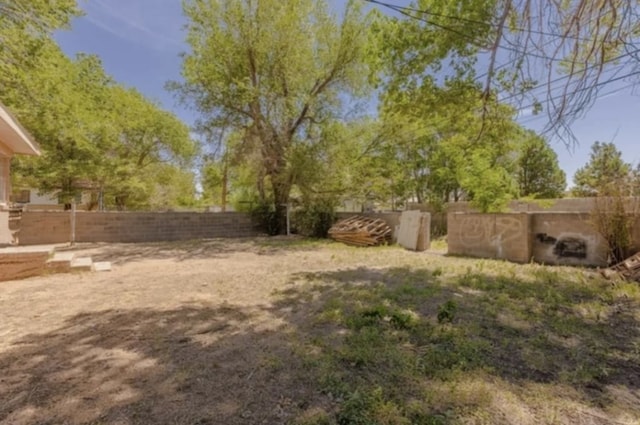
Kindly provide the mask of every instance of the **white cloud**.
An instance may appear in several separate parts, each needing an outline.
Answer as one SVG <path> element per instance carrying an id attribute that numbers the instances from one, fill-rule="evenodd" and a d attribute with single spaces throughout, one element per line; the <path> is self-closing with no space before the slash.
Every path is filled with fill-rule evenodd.
<path id="1" fill-rule="evenodd" d="M 159 51 L 178 50 L 184 45 L 184 36 L 181 29 L 184 23 L 184 19 L 180 7 L 180 3 L 176 0 L 91 0 L 84 4 L 85 19 L 94 25 L 110 33 L 127 41 L 136 43 Z"/>

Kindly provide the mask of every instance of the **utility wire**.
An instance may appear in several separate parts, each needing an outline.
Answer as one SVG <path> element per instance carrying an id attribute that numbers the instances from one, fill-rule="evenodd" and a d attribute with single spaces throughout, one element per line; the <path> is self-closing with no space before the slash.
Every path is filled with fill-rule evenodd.
<path id="1" fill-rule="evenodd" d="M 405 11 L 414 12 L 436 17 L 467 23 L 482 25 L 486 27 L 493 27 L 492 23 L 475 20 L 462 17 L 437 13 L 405 6 L 396 5 L 377 0 L 363 0 L 366 2 L 379 5 L 393 10 L 402 14 L 401 10 Z M 573 39 L 579 41 L 597 41 L 596 39 L 567 35 L 517 27 L 510 27 L 511 30 L 559 38 L 564 39 Z"/>
<path id="2" fill-rule="evenodd" d="M 539 103 L 547 103 L 551 101 L 561 99 L 564 97 L 570 96 L 576 94 L 580 92 L 587 91 L 599 87 L 634 76 L 640 74 L 640 71 L 635 71 L 630 73 L 595 84 L 592 86 L 579 88 L 569 93 L 565 94 L 558 95 L 547 99 Z M 529 109 L 535 107 L 538 103 L 533 103 L 526 106 L 518 108 L 517 112 L 521 112 Z M 629 85 L 630 87 L 636 83 L 633 83 Z M 597 98 L 602 96 L 596 96 Z M 621 89 L 615 89 L 618 90 L 623 90 Z"/>
<path id="3" fill-rule="evenodd" d="M 640 48 L 636 49 L 636 50 L 622 54 L 613 58 L 604 61 L 600 63 L 594 64 L 583 69 L 575 73 L 562 76 L 548 82 L 541 83 L 529 89 L 522 93 L 514 94 L 508 96 L 500 99 L 501 103 L 502 102 L 521 96 L 527 92 L 530 92 L 542 88 L 551 86 L 551 85 L 564 80 L 572 78 L 575 74 L 585 72 L 591 69 L 596 68 L 608 63 L 614 62 L 629 56 L 636 54 L 640 52 Z M 597 86 L 604 83 L 597 83 L 596 86 Z"/>
<path id="4" fill-rule="evenodd" d="M 605 93 L 599 94 L 595 97 L 596 100 L 604 98 L 628 89 L 632 87 L 636 86 L 636 83 L 631 83 L 624 86 L 610 91 Z M 520 119 L 516 118 L 516 120 L 520 125 L 525 125 L 530 123 L 547 117 L 547 115 L 543 114 L 538 114 L 526 117 L 522 117 L 523 121 L 518 121 Z"/>
<path id="5" fill-rule="evenodd" d="M 407 11 L 402 7 L 390 4 L 379 2 L 375 0 L 363 0 L 366 1 L 382 5 L 401 14 L 416 20 L 418 20 L 427 24 L 455 34 L 467 40 L 476 47 L 482 50 L 490 50 L 491 48 L 481 43 L 472 36 L 451 27 L 443 25 L 419 16 L 414 15 Z M 520 50 L 511 47 L 503 46 L 499 46 L 501 49 L 524 55 L 541 59 L 551 62 L 560 62 L 563 60 Z"/>

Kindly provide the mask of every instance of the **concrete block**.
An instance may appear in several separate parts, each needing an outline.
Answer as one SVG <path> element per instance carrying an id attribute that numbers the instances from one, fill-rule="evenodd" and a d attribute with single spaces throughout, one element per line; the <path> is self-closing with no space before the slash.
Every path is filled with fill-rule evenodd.
<path id="1" fill-rule="evenodd" d="M 93 271 L 98 272 L 112 271 L 111 270 L 111 262 L 95 262 L 92 267 Z"/>
<path id="2" fill-rule="evenodd" d="M 74 271 L 91 271 L 92 269 L 92 265 L 93 263 L 91 258 L 89 257 L 77 257 L 79 258 L 74 258 L 72 262 L 71 263 L 71 270 Z"/>
<path id="3" fill-rule="evenodd" d="M 46 263 L 46 268 L 50 271 L 56 273 L 65 273 L 71 271 L 71 264 L 75 257 L 75 253 L 71 252 L 55 252 L 52 258 L 48 259 Z"/>
<path id="4" fill-rule="evenodd" d="M 424 251 L 430 246 L 430 217 L 429 213 L 423 213 L 414 209 L 413 211 L 404 211 L 401 215 L 397 238 L 398 244 L 410 250 Z"/>

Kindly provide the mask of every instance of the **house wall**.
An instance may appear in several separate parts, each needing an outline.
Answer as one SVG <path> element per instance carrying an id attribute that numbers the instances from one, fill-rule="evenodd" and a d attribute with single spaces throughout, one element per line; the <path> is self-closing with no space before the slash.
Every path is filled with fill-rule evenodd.
<path id="1" fill-rule="evenodd" d="M 184 240 L 204 238 L 247 237 L 259 235 L 260 231 L 255 227 L 248 214 L 238 213 L 159 212 L 82 212 L 76 212 L 76 242 L 143 242 Z M 46 244 L 71 242 L 71 212 L 43 211 L 27 211 L 23 212 L 20 226 L 19 243 L 23 245 Z"/>
<path id="2" fill-rule="evenodd" d="M 55 194 L 47 193 L 40 194 L 37 190 L 33 189 L 29 189 L 30 195 L 29 204 L 33 204 L 45 206 L 46 205 L 56 206 L 59 204 L 57 196 Z"/>
<path id="3" fill-rule="evenodd" d="M 54 193 L 41 193 L 36 189 L 25 189 L 29 191 L 29 202 L 19 201 L 15 201 L 23 206 L 24 209 L 33 210 L 44 210 L 49 211 L 60 210 L 64 210 L 64 204 L 59 204 L 58 196 Z M 91 194 L 88 192 L 83 192 L 80 197 L 77 198 L 76 203 L 77 201 L 76 208 L 79 210 L 88 210 L 88 206 L 91 200 Z M 15 191 L 14 194 L 18 192 L 20 191 Z"/>
<path id="4" fill-rule="evenodd" d="M 0 152 L 0 205 L 5 205 L 9 202 L 10 186 L 10 157 L 4 155 Z"/>

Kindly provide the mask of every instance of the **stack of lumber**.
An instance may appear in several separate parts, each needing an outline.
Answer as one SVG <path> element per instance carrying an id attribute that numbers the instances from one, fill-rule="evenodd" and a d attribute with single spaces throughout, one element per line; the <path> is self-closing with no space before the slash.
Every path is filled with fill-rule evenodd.
<path id="1" fill-rule="evenodd" d="M 634 255 L 619 263 L 609 268 L 602 271 L 603 276 L 607 278 L 611 278 L 615 276 L 620 276 L 626 279 L 631 280 L 640 281 L 640 251 Z"/>
<path id="2" fill-rule="evenodd" d="M 340 221 L 330 228 L 328 233 L 331 238 L 337 241 L 350 245 L 366 247 L 367 246 L 375 246 L 391 242 L 392 236 L 392 230 L 384 220 L 371 218 L 362 216 L 353 216 Z"/>

